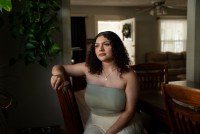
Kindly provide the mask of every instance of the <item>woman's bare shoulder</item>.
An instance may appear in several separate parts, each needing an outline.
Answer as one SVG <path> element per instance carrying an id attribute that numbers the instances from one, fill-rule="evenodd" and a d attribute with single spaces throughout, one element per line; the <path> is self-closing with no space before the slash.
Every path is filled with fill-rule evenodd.
<path id="1" fill-rule="evenodd" d="M 127 73 L 124 74 L 124 78 L 127 80 L 132 80 L 136 78 L 136 74 L 134 70 L 130 69 Z"/>

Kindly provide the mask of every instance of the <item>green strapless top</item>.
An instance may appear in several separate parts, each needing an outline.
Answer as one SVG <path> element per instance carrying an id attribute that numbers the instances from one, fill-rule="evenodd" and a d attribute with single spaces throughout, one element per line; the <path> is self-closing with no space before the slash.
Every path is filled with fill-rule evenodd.
<path id="1" fill-rule="evenodd" d="M 119 113 L 125 109 L 126 99 L 125 93 L 124 90 L 115 88 L 107 87 L 91 84 L 87 84 L 85 95 L 85 100 L 88 105 L 91 109 L 91 112 L 98 115 L 110 115 L 114 114 Z"/>

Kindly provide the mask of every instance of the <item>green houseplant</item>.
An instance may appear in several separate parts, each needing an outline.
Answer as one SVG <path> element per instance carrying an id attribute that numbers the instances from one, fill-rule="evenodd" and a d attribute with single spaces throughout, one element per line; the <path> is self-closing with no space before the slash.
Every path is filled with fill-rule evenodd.
<path id="1" fill-rule="evenodd" d="M 47 67 L 50 59 L 58 55 L 61 51 L 60 47 L 59 46 L 53 38 L 53 34 L 56 34 L 54 33 L 60 29 L 58 27 L 57 14 L 60 9 L 60 1 L 58 0 L 39 0 L 35 1 L 31 0 L 24 0 L 24 1 L 20 3 L 24 6 L 24 8 L 11 13 L 10 14 L 10 25 L 13 37 L 19 38 L 22 39 L 23 50 L 19 55 L 17 58 L 13 58 L 10 63 L 12 64 L 19 60 L 24 60 L 26 64 L 27 65 L 31 63 L 37 62 L 44 67 Z"/>
<path id="2" fill-rule="evenodd" d="M 11 11 L 12 7 L 11 0 L 0 0 L 0 10 L 2 10 L 2 8 L 7 11 Z"/>

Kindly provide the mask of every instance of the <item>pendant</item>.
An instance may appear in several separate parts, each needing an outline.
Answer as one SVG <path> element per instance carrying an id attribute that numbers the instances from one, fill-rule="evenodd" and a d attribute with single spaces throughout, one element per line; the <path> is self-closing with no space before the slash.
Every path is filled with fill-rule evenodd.
<path id="1" fill-rule="evenodd" d="M 106 81 L 109 79 L 105 78 L 105 82 Z"/>

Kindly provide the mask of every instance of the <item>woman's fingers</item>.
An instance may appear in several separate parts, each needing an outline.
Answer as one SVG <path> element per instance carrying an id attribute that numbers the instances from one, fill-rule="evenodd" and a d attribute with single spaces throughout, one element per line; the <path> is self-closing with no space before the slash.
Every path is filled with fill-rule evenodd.
<path id="1" fill-rule="evenodd" d="M 51 85 L 53 88 L 54 90 L 55 88 L 55 80 L 54 76 L 51 76 L 51 82 L 50 80 Z"/>
<path id="2" fill-rule="evenodd" d="M 60 90 L 63 86 L 64 80 L 59 76 L 58 75 L 55 83 L 55 89 L 59 89 Z"/>
<path id="3" fill-rule="evenodd" d="M 57 75 L 53 75 L 51 78 L 51 83 L 52 87 L 56 90 L 56 89 L 60 89 L 59 90 L 63 88 L 64 84 L 64 78 L 61 77 L 63 76 Z"/>
<path id="4" fill-rule="evenodd" d="M 57 89 L 60 90 L 64 87 L 64 83 L 61 83 L 58 87 Z"/>

